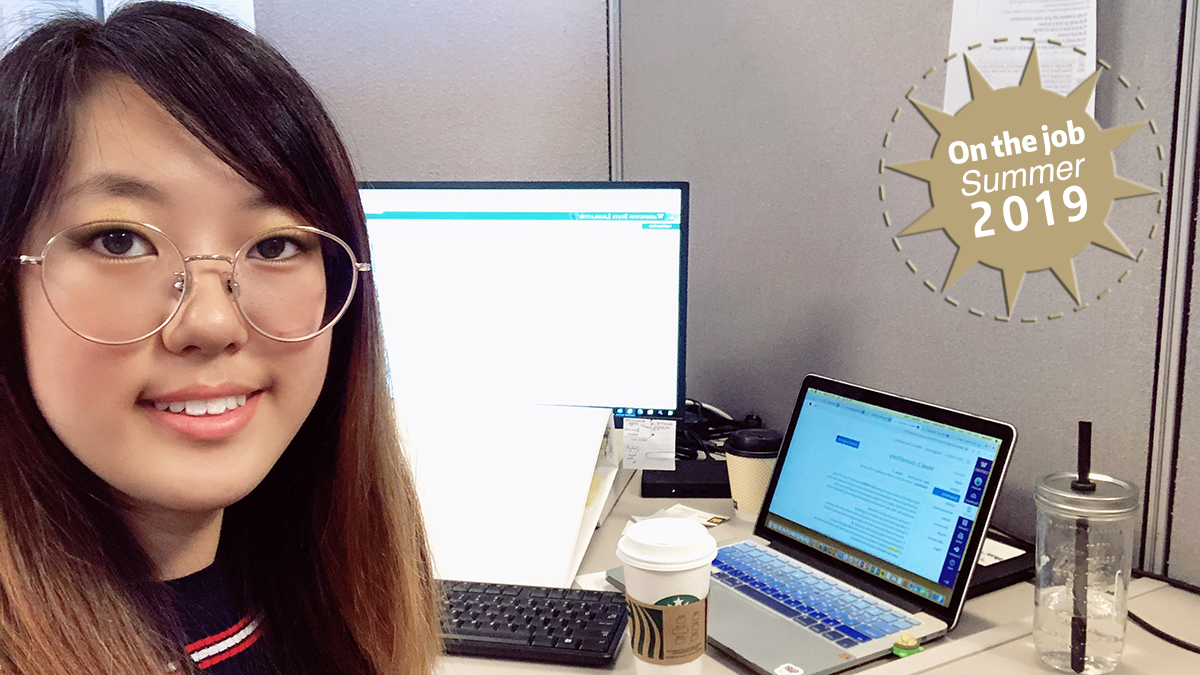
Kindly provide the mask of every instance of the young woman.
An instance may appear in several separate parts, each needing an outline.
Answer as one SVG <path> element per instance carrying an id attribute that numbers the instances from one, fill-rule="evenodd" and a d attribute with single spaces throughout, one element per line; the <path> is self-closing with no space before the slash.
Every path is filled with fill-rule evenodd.
<path id="1" fill-rule="evenodd" d="M 85 18 L 62 18 L 31 34 L 0 60 L 0 668 L 6 675 L 133 674 L 202 670 L 209 673 L 428 674 L 438 651 L 436 592 L 412 481 L 403 462 L 390 409 L 363 216 L 349 159 L 317 97 L 281 56 L 261 40 L 214 15 L 184 6 L 146 2 L 119 10 L 104 24 Z"/>

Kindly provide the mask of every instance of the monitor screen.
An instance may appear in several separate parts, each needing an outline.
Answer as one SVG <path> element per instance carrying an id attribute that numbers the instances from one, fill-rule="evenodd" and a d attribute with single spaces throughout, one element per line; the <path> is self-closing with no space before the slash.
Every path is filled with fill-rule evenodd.
<path id="1" fill-rule="evenodd" d="M 688 184 L 684 183 L 601 182 L 593 183 L 413 183 L 371 182 L 359 186 L 367 221 L 373 276 L 380 304 L 392 390 L 397 397 L 466 392 L 512 402 L 611 408 L 617 416 L 677 418 L 683 414 Z"/>

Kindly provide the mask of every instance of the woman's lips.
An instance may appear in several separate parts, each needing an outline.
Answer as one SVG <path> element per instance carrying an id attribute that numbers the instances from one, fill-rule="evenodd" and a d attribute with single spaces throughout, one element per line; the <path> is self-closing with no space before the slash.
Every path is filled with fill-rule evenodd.
<path id="1" fill-rule="evenodd" d="M 191 399 L 184 401 L 145 401 L 142 406 L 153 420 L 179 433 L 197 440 L 219 440 L 235 434 L 247 425 L 253 417 L 262 394 L 262 390 L 246 395 Z"/>

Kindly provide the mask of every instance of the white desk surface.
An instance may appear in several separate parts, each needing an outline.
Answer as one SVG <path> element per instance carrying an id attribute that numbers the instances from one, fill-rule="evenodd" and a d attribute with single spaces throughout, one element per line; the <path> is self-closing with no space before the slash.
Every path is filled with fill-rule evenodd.
<path id="1" fill-rule="evenodd" d="M 1042 674 L 1056 672 L 1037 661 L 1031 637 L 1033 585 L 1022 583 L 968 601 L 958 627 L 949 636 L 926 645 L 926 651 L 905 659 L 889 658 L 868 663 L 846 672 L 865 675 L 1003 675 Z M 600 572 L 620 565 L 614 552 L 623 527 L 632 515 L 649 515 L 677 503 L 733 518 L 731 499 L 644 499 L 639 496 L 640 476 L 635 477 L 603 526 L 596 532 L 580 568 L 580 574 Z M 1200 643 L 1200 599 L 1155 581 L 1143 579 L 1132 582 L 1130 608 L 1153 625 L 1192 643 Z M 1115 675 L 1156 675 L 1164 673 L 1200 673 L 1200 656 L 1169 644 L 1129 622 L 1124 655 Z M 609 670 L 457 657 L 443 657 L 439 675 L 491 675 L 536 674 L 584 675 L 588 673 L 633 674 L 634 658 L 625 644 L 613 670 Z M 704 675 L 748 675 L 751 671 L 710 646 L 702 658 Z M 720 546 L 751 537 L 752 524 L 733 519 L 710 530 Z"/>

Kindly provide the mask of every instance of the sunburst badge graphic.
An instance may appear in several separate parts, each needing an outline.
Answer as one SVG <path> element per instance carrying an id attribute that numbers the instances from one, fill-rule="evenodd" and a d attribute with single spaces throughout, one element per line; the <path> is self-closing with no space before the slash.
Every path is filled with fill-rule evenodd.
<path id="1" fill-rule="evenodd" d="M 969 58 L 964 57 L 973 100 L 953 115 L 911 99 L 912 104 L 939 135 L 930 159 L 887 165 L 888 169 L 928 182 L 932 207 L 902 231 L 899 237 L 942 229 L 959 249 L 942 286 L 943 292 L 978 262 L 1001 271 L 1008 316 L 1012 315 L 1025 274 L 1050 269 L 1078 306 L 1081 302 L 1073 259 L 1092 243 L 1126 257 L 1135 257 L 1106 223 L 1113 200 L 1156 193 L 1155 189 L 1117 177 L 1112 151 L 1146 123 L 1136 123 L 1102 130 L 1086 110 L 1101 73 L 1099 69 L 1067 96 L 1043 88 L 1035 43 L 1018 86 L 994 90 Z"/>

